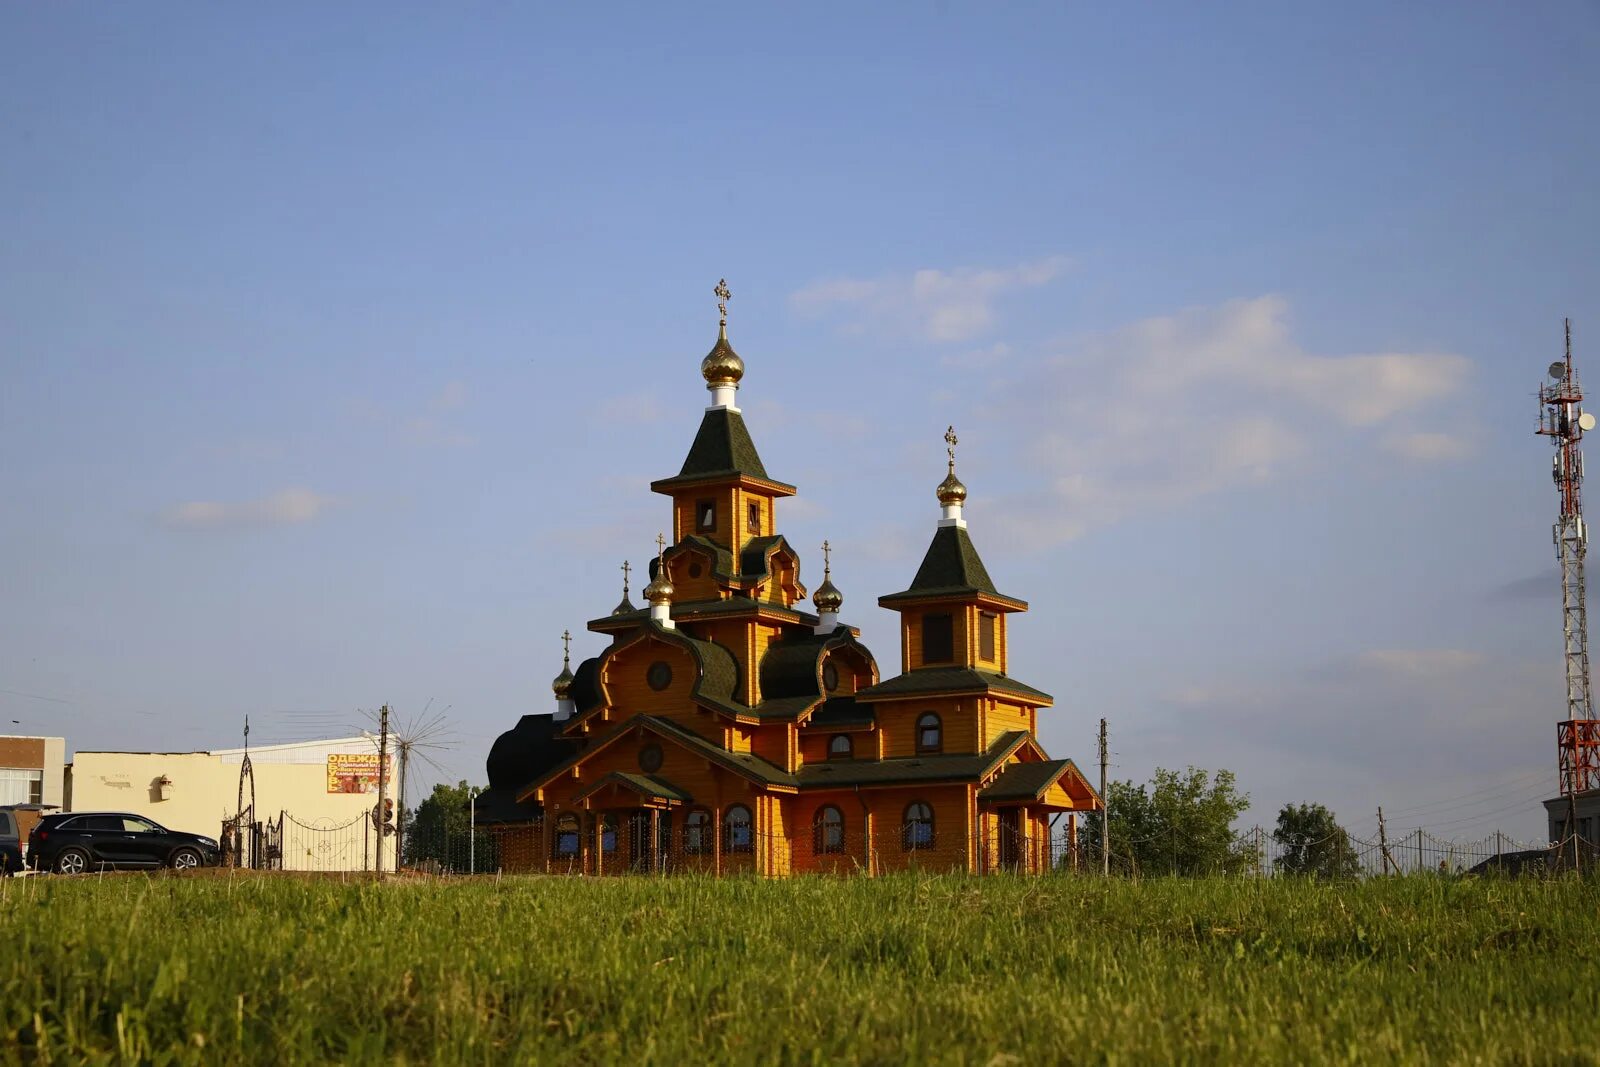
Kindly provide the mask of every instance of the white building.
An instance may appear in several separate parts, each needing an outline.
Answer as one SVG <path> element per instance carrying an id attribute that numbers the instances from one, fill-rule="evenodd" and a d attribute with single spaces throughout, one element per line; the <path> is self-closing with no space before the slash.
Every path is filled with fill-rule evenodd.
<path id="1" fill-rule="evenodd" d="M 235 749 L 167 753 L 78 751 L 67 771 L 69 811 L 122 811 L 145 816 L 168 828 L 221 838 L 225 826 L 241 809 L 254 811 L 248 822 L 262 825 L 261 850 L 289 870 L 357 871 L 375 869 L 379 838 L 371 816 L 377 800 L 378 762 L 376 739 L 364 736 Z M 394 836 L 384 837 L 384 869 L 394 870 Z M 395 798 L 394 757 L 388 756 L 389 798 Z M 252 774 L 242 774 L 247 750 Z"/>

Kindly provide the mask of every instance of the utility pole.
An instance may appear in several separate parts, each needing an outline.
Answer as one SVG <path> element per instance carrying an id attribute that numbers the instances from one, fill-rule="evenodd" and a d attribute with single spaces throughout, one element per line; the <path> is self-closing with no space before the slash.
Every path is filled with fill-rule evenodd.
<path id="1" fill-rule="evenodd" d="M 396 743 L 400 754 L 398 786 L 398 801 L 395 822 L 395 832 L 396 840 L 395 847 L 397 872 L 403 864 L 403 849 L 407 767 L 409 761 L 411 741 L 401 737 Z"/>
<path id="2" fill-rule="evenodd" d="M 387 781 L 386 766 L 389 720 L 389 710 L 386 704 L 381 707 L 378 779 L 378 799 L 377 804 L 378 820 L 375 849 L 377 876 L 382 879 L 384 872 L 384 828 L 381 820 L 387 794 Z"/>
<path id="3" fill-rule="evenodd" d="M 1381 805 L 1377 810 L 1379 829 L 1380 849 L 1385 875 L 1389 874 L 1391 865 L 1393 862 L 1387 845 L 1386 826 Z M 1394 864 L 1397 872 L 1398 865 Z"/>
<path id="4" fill-rule="evenodd" d="M 1106 799 L 1108 754 L 1107 741 L 1107 725 L 1105 717 L 1099 720 L 1098 747 L 1100 774 L 1100 795 L 1102 806 L 1101 819 L 1102 857 L 1102 870 L 1104 876 L 1109 876 L 1109 825 L 1108 804 Z"/>

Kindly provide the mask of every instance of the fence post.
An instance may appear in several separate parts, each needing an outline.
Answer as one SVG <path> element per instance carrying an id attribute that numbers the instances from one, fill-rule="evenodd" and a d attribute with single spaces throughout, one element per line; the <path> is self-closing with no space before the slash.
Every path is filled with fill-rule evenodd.
<path id="1" fill-rule="evenodd" d="M 1423 852 L 1423 830 L 1419 827 L 1416 832 L 1416 847 L 1418 867 L 1418 871 L 1420 872 L 1426 869 L 1426 865 Z"/>

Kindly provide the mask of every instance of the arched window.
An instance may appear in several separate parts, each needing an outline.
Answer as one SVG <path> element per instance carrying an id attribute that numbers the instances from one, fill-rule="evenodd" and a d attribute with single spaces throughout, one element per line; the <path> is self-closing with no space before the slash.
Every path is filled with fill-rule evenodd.
<path id="1" fill-rule="evenodd" d="M 702 809 L 689 811 L 685 819 L 685 851 L 692 855 L 708 854 L 712 851 L 711 824 L 710 813 Z"/>
<path id="2" fill-rule="evenodd" d="M 929 712 L 919 716 L 916 725 L 916 737 L 915 750 L 919 753 L 939 753 L 942 749 L 942 731 L 941 720 L 937 714 Z"/>
<path id="3" fill-rule="evenodd" d="M 566 814 L 559 817 L 556 823 L 553 843 L 555 857 L 560 858 L 569 858 L 577 856 L 579 849 L 579 823 L 576 815 Z"/>
<path id="4" fill-rule="evenodd" d="M 902 829 L 903 848 L 908 851 L 912 851 L 932 848 L 935 840 L 934 814 L 930 805 L 921 801 L 911 803 L 905 810 Z"/>
<path id="5" fill-rule="evenodd" d="M 851 737 L 846 734 L 836 734 L 829 740 L 828 759 L 848 759 L 853 757 L 853 743 Z"/>
<path id="6" fill-rule="evenodd" d="M 813 829 L 813 845 L 815 854 L 842 853 L 845 849 L 845 840 L 844 819 L 841 811 L 836 806 L 828 805 L 819 808 L 814 818 Z"/>
<path id="7" fill-rule="evenodd" d="M 723 851 L 731 853 L 748 853 L 752 851 L 753 841 L 751 814 L 748 808 L 741 805 L 734 805 L 725 812 L 723 818 Z"/>

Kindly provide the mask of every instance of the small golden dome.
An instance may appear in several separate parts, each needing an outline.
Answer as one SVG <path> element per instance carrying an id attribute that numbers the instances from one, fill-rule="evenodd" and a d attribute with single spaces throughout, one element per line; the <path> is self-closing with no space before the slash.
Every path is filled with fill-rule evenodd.
<path id="1" fill-rule="evenodd" d="M 719 338 L 702 362 L 702 374 L 709 386 L 714 386 L 731 384 L 737 385 L 743 377 L 745 370 L 744 362 L 733 349 L 726 336 L 725 325 L 719 328 Z"/>
<path id="2" fill-rule="evenodd" d="M 638 610 L 626 593 L 623 598 L 610 614 L 617 616 L 631 614 Z"/>
<path id="3" fill-rule="evenodd" d="M 940 504 L 946 506 L 964 503 L 967 497 L 967 490 L 964 484 L 955 476 L 952 462 L 945 478 L 938 486 L 936 491 Z"/>
<path id="4" fill-rule="evenodd" d="M 843 599 L 842 594 L 830 579 L 825 579 L 824 583 L 812 594 L 812 602 L 820 613 L 837 613 L 842 605 Z"/>
<path id="5" fill-rule="evenodd" d="M 644 596 L 649 603 L 654 604 L 670 602 L 675 593 L 675 588 L 667 577 L 664 568 L 659 568 L 657 577 L 644 589 Z"/>
<path id="6" fill-rule="evenodd" d="M 562 672 L 556 676 L 552 683 L 552 689 L 556 697 L 563 700 L 568 697 L 574 678 L 568 665 L 564 664 Z"/>

